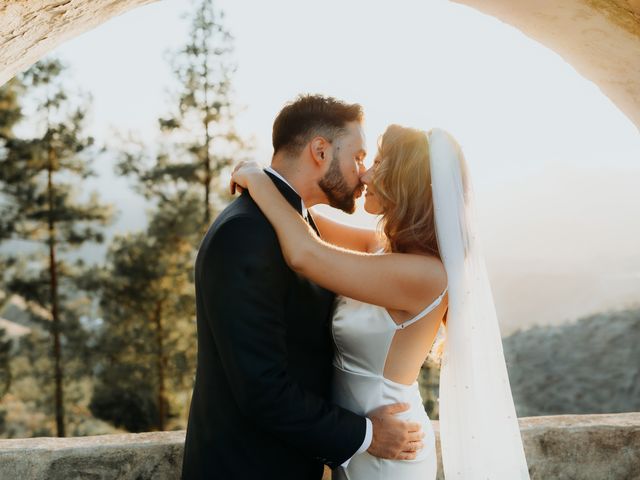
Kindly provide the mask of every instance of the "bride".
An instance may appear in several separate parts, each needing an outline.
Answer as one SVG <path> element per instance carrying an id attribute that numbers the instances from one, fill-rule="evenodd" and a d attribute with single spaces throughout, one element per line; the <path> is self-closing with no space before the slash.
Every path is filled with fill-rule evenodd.
<path id="1" fill-rule="evenodd" d="M 312 217 L 321 234 L 322 240 L 283 197 L 260 166 L 254 163 L 241 163 L 232 174 L 231 186 L 246 189 L 274 227 L 285 259 L 293 270 L 338 295 L 332 322 L 335 351 L 332 395 L 334 403 L 362 415 L 389 403 L 404 402 L 411 407 L 400 414 L 404 419 L 421 423 L 425 433 L 424 448 L 411 460 L 385 460 L 364 452 L 333 472 L 333 479 L 366 479 L 423 480 L 436 479 L 437 461 L 434 430 L 422 404 L 417 381 L 419 372 L 442 324 L 446 333 L 442 358 L 440 388 L 440 433 L 444 471 L 446 479 L 529 479 L 528 471 L 508 379 L 491 291 L 475 230 L 471 187 L 465 160 L 456 141 L 447 132 L 437 129 L 426 132 L 391 124 L 381 138 L 373 166 L 359 178 L 366 187 L 365 211 L 381 217 L 382 232 L 351 227 L 331 220 L 314 211 Z"/>

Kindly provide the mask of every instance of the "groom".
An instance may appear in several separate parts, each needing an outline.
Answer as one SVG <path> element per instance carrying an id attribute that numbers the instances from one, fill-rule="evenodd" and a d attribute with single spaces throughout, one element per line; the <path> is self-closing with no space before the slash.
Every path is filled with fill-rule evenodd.
<path id="1" fill-rule="evenodd" d="M 244 193 L 220 214 L 203 239 L 195 265 L 198 341 L 197 368 L 185 444 L 182 480 L 227 479 L 320 480 L 324 463 L 332 468 L 345 464 L 356 454 L 366 451 L 379 457 L 394 458 L 401 452 L 412 450 L 407 438 L 410 426 L 393 415 L 405 409 L 400 405 L 385 407 L 366 418 L 329 403 L 332 366 L 332 348 L 330 324 L 334 294 L 295 274 L 285 263 L 274 230 L 248 194 Z M 284 197 L 317 230 L 305 208 L 324 202 L 352 214 L 362 189 L 359 177 L 365 152 L 361 106 L 321 96 L 301 96 L 278 114 L 273 126 L 274 155 L 268 173 Z"/>

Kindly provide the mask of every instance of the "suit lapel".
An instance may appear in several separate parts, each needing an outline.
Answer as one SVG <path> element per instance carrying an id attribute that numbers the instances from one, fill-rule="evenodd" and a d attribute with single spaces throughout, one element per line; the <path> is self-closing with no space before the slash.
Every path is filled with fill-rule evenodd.
<path id="1" fill-rule="evenodd" d="M 307 212 L 307 219 L 306 217 L 307 223 L 311 226 L 318 236 L 319 237 L 321 237 L 320 233 L 317 227 L 316 226 L 312 216 L 310 212 L 308 210 Z"/>

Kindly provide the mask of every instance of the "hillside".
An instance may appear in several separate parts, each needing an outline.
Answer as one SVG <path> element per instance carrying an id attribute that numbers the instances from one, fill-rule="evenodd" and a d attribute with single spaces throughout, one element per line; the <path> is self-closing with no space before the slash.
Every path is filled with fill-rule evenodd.
<path id="1" fill-rule="evenodd" d="M 536 327 L 515 333 L 503 339 L 503 343 L 513 394 L 518 416 L 534 416 L 541 415 L 611 413 L 640 411 L 640 307 L 626 310 L 606 312 L 586 317 L 572 323 L 555 326 Z"/>

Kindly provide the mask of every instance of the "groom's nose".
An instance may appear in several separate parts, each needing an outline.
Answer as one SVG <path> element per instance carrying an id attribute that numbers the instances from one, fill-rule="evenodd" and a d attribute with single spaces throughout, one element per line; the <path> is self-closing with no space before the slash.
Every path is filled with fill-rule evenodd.
<path id="1" fill-rule="evenodd" d="M 368 170 L 364 170 L 360 175 L 360 182 L 368 185 L 370 181 L 371 177 L 371 170 L 373 169 L 366 169 Z"/>

